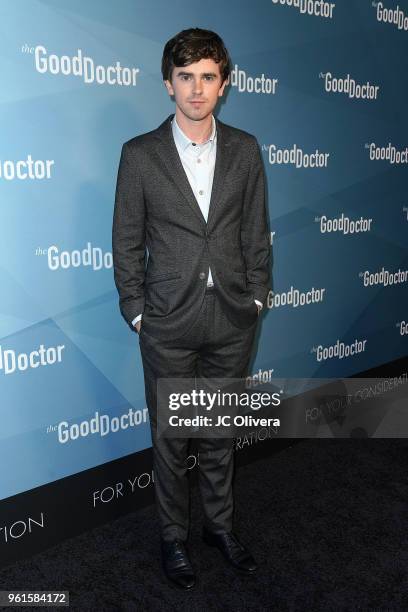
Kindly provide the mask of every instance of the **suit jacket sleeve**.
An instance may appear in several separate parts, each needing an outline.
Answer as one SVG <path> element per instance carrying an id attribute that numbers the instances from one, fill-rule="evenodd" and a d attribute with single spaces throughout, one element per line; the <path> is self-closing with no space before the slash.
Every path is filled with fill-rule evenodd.
<path id="1" fill-rule="evenodd" d="M 118 172 L 115 199 L 112 233 L 112 248 L 115 283 L 119 294 L 119 307 L 124 318 L 133 331 L 132 321 L 144 311 L 145 244 L 145 205 L 141 177 L 136 160 L 130 149 L 129 145 L 125 143 L 122 148 Z"/>
<path id="2" fill-rule="evenodd" d="M 244 199 L 243 215 L 241 225 L 241 244 L 247 270 L 247 284 L 253 293 L 254 298 L 264 303 L 269 291 L 269 269 L 270 243 L 267 219 L 265 190 L 266 184 L 264 168 L 258 144 L 255 139 L 254 147 Z"/>

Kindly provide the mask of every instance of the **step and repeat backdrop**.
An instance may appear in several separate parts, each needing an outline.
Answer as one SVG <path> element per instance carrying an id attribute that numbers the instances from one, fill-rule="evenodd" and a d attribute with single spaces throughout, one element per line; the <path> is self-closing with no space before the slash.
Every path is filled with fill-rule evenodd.
<path id="1" fill-rule="evenodd" d="M 106 518 L 107 508 L 122 508 L 127 495 L 133 508 L 154 485 L 148 452 L 151 442 L 138 341 L 120 315 L 112 268 L 111 231 L 116 177 L 122 143 L 157 126 L 175 109 L 161 79 L 160 64 L 164 43 L 182 28 L 201 27 L 218 31 L 230 51 L 233 67 L 230 86 L 216 113 L 222 121 L 253 133 L 259 141 L 267 174 L 273 278 L 259 331 L 250 382 L 254 385 L 278 377 L 347 377 L 406 356 L 408 339 L 408 241 L 408 139 L 406 105 L 408 90 L 408 2 L 299 0 L 209 1 L 125 0 L 2 0 L 1 7 L 0 219 L 1 223 L 0 380 L 1 405 L 0 456 L 0 544 L 8 560 L 35 541 L 37 548 L 76 530 L 73 524 L 88 513 L 87 526 Z M 109 480 L 109 467 L 127 458 L 127 473 Z M 80 474 L 93 475 L 85 489 Z"/>

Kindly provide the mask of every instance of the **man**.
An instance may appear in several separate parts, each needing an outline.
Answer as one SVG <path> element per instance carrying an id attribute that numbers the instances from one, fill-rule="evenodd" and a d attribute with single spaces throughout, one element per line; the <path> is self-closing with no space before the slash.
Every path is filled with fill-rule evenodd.
<path id="1" fill-rule="evenodd" d="M 189 496 L 187 474 L 188 438 L 167 438 L 157 435 L 157 381 L 161 378 L 241 378 L 246 376 L 259 314 L 269 289 L 269 238 L 266 215 L 264 171 L 256 139 L 248 133 L 226 125 L 213 116 L 213 111 L 228 82 L 231 61 L 221 38 L 213 32 L 196 28 L 180 32 L 165 44 L 162 61 L 162 75 L 168 92 L 175 100 L 175 115 L 170 115 L 157 129 L 134 138 L 123 145 L 117 181 L 113 227 L 114 272 L 121 312 L 130 327 L 138 332 L 144 371 L 146 398 L 151 424 L 156 498 L 161 530 L 162 561 L 166 576 L 178 586 L 188 589 L 195 585 L 195 575 L 186 550 L 189 515 Z M 232 513 L 233 439 L 199 439 L 199 485 L 205 517 L 203 539 L 209 545 L 218 547 L 233 568 L 251 574 L 257 569 L 256 561 L 232 531 Z"/>

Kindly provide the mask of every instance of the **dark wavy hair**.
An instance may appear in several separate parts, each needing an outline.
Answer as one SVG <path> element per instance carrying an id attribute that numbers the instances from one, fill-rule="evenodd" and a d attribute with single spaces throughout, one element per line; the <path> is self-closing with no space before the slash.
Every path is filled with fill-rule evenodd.
<path id="1" fill-rule="evenodd" d="M 202 59 L 212 59 L 220 65 L 220 72 L 223 83 L 228 77 L 231 70 L 231 62 L 229 54 L 220 36 L 213 31 L 197 28 L 190 28 L 180 32 L 168 41 L 165 46 L 163 52 L 161 68 L 163 79 L 171 81 L 172 72 L 174 67 L 182 67 L 187 66 Z"/>

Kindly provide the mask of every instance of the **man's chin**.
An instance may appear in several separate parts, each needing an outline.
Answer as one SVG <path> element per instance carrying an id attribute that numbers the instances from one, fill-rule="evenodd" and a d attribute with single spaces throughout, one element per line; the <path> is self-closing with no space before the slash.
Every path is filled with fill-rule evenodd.
<path id="1" fill-rule="evenodd" d="M 204 119 L 212 113 L 212 109 L 208 109 L 208 107 L 204 108 L 188 109 L 182 109 L 183 114 L 189 119 L 193 121 L 200 121 Z"/>

